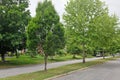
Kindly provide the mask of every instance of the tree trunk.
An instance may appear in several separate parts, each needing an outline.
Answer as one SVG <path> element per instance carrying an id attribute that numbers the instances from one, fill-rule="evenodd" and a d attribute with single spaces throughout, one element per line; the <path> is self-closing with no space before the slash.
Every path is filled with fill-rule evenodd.
<path id="1" fill-rule="evenodd" d="M 73 59 L 76 59 L 76 54 L 73 54 Z"/>
<path id="2" fill-rule="evenodd" d="M 92 55 L 96 56 L 96 51 L 94 49 L 93 53 L 95 54 Z"/>
<path id="3" fill-rule="evenodd" d="M 16 54 L 16 58 L 19 58 L 19 55 L 16 51 L 15 56 Z"/>
<path id="4" fill-rule="evenodd" d="M 87 62 L 85 60 L 85 52 L 83 50 L 83 63 Z"/>
<path id="5" fill-rule="evenodd" d="M 104 60 L 105 58 L 105 54 L 103 50 L 102 55 Z"/>
<path id="6" fill-rule="evenodd" d="M 112 52 L 113 59 L 115 56 Z"/>
<path id="7" fill-rule="evenodd" d="M 44 57 L 44 61 L 45 67 L 44 65 L 44 70 L 47 71 L 47 59 L 48 57 L 46 53 Z"/>
<path id="8" fill-rule="evenodd" d="M 18 57 L 19 59 L 19 53 L 16 49 L 14 52 L 17 59 Z"/>
<path id="9" fill-rule="evenodd" d="M 83 63 L 87 62 L 85 60 L 86 55 L 85 50 L 85 45 L 83 43 Z"/>
<path id="10" fill-rule="evenodd" d="M 2 52 L 1 57 L 2 62 L 5 62 L 5 54 L 3 53 Z"/>

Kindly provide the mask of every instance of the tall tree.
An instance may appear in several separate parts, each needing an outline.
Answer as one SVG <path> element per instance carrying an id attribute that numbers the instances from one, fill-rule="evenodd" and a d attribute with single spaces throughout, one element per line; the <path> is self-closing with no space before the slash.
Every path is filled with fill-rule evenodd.
<path id="1" fill-rule="evenodd" d="M 109 31 L 110 32 L 109 35 L 110 35 L 110 38 L 109 38 L 110 40 L 109 40 L 109 47 L 108 47 L 108 50 L 110 54 L 112 54 L 112 56 L 114 57 L 115 53 L 119 52 L 120 46 L 119 43 L 120 43 L 120 34 L 119 34 L 119 30 L 120 30 L 119 28 L 119 20 L 118 17 L 115 14 L 111 16 L 110 16 L 110 20 L 109 21 L 110 21 L 109 26 L 110 26 Z M 111 34 L 110 34 L 111 33 Z"/>
<path id="2" fill-rule="evenodd" d="M 27 25 L 30 18 L 30 14 L 29 10 L 27 10 L 29 2 L 28 0 L 1 0 L 0 7 L 0 35 L 1 33 L 0 37 L 1 35 L 0 44 L 0 51 L 2 59 L 2 61 L 5 61 L 5 56 L 4 54 L 8 51 L 10 50 L 15 51 L 15 49 L 16 49 L 18 45 L 23 44 L 25 39 L 24 40 L 25 36 L 25 28 Z"/>
<path id="3" fill-rule="evenodd" d="M 45 70 L 47 70 L 47 59 L 49 55 L 51 55 L 55 54 L 55 52 L 62 48 L 64 48 L 65 43 L 64 34 L 64 29 L 62 24 L 60 23 L 59 16 L 55 10 L 54 6 L 53 6 L 51 1 L 44 0 L 43 2 L 38 3 L 38 6 L 36 10 L 36 14 L 35 18 L 32 19 L 28 26 L 27 31 L 27 43 L 29 50 L 35 51 L 36 50 L 40 50 L 44 55 L 45 66 Z"/>
<path id="4" fill-rule="evenodd" d="M 108 52 L 110 47 L 113 47 L 111 46 L 115 39 L 113 38 L 116 38 L 116 32 L 117 24 L 118 20 L 117 17 L 113 16 L 109 16 L 108 14 L 103 14 L 103 15 L 98 17 L 93 21 L 95 22 L 94 26 L 96 26 L 96 30 L 95 35 L 97 35 L 93 37 L 97 39 L 93 39 L 93 40 L 96 45 L 100 45 L 95 47 L 97 47 L 101 48 L 101 53 L 102 51 L 103 58 L 105 58 L 105 52 Z"/>
<path id="5" fill-rule="evenodd" d="M 94 34 L 93 31 L 92 32 L 92 33 L 89 31 L 94 29 L 96 27 L 90 25 L 95 23 L 93 23 L 94 18 L 99 17 L 97 16 L 102 16 L 104 14 L 108 13 L 107 7 L 106 7 L 104 3 L 99 0 L 70 0 L 66 6 L 65 11 L 66 9 L 66 13 L 65 13 L 63 18 L 64 18 L 65 25 L 68 31 L 72 31 L 71 30 L 78 35 L 79 38 L 77 42 L 79 42 L 79 45 L 82 46 L 83 59 L 83 63 L 85 63 L 85 60 L 87 47 L 90 43 L 91 42 L 91 38 L 92 36 L 90 35 Z"/>

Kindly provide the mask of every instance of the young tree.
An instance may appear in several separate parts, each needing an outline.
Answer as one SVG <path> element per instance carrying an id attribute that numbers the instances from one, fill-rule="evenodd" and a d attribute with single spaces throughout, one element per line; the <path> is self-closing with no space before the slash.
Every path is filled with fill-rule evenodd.
<path id="1" fill-rule="evenodd" d="M 93 31 L 95 27 L 94 27 L 90 25 L 94 24 L 93 22 L 94 18 L 99 17 L 97 16 L 102 16 L 104 14 L 108 12 L 107 8 L 104 4 L 104 3 L 99 0 L 70 0 L 66 6 L 65 11 L 66 9 L 66 13 L 65 13 L 63 18 L 64 18 L 65 25 L 67 30 L 71 32 L 75 33 L 75 37 L 76 35 L 77 34 L 79 38 L 77 42 L 79 42 L 79 45 L 82 46 L 83 59 L 83 63 L 85 63 L 86 52 L 87 48 L 91 42 L 92 39 L 91 38 L 94 33 Z"/>
<path id="2" fill-rule="evenodd" d="M 18 45 L 24 42 L 21 41 L 23 41 L 25 33 L 25 28 L 27 25 L 30 18 L 30 14 L 29 10 L 27 10 L 29 2 L 27 1 L 29 0 L 1 0 L 0 5 L 0 35 L 1 33 L 0 37 L 1 35 L 0 44 L 0 51 L 3 63 L 5 60 L 5 53 L 8 51 L 14 51 L 12 52 L 16 51 Z"/>
<path id="3" fill-rule="evenodd" d="M 38 3 L 38 6 L 36 10 L 36 14 L 35 18 L 32 19 L 27 28 L 27 43 L 29 50 L 35 51 L 36 50 L 40 49 L 44 55 L 45 66 L 45 70 L 47 70 L 47 60 L 48 56 L 55 54 L 55 52 L 59 50 L 60 49 L 64 48 L 65 43 L 64 34 L 64 30 L 63 26 L 60 22 L 59 17 L 56 11 L 55 10 L 54 6 L 53 6 L 51 1 L 49 1 L 45 0 L 45 1 Z"/>

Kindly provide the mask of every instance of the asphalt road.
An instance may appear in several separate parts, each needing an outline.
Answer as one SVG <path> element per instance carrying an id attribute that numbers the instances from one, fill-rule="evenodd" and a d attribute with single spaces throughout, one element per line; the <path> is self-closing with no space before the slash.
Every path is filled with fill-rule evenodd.
<path id="1" fill-rule="evenodd" d="M 69 74 L 65 76 L 59 77 L 55 79 L 49 79 L 52 80 L 120 80 L 120 59 L 119 59 L 115 61 L 111 61 L 100 65 L 97 65 L 93 67 L 89 68 L 85 70 L 79 70 Z"/>
<path id="2" fill-rule="evenodd" d="M 5 69 L 0 69 L 0 78 L 8 77 L 17 75 L 22 74 L 34 72 L 44 70 L 44 65 L 41 64 L 39 65 L 28 66 L 24 67 L 26 66 L 22 67 L 13 68 Z M 70 64 L 79 63 L 83 61 L 81 60 L 71 60 L 71 61 L 57 62 L 53 63 L 49 63 L 47 67 L 48 67 L 48 69 L 54 68 L 66 65 Z M 86 61 L 92 61 L 95 60 L 100 59 L 103 57 L 98 57 L 100 58 L 87 58 Z"/>

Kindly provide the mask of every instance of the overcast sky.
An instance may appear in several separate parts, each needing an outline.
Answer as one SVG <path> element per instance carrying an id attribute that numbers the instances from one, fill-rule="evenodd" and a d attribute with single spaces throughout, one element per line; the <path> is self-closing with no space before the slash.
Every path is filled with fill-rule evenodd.
<path id="1" fill-rule="evenodd" d="M 108 5 L 110 13 L 114 14 L 114 13 L 118 16 L 120 17 L 120 0 L 100 0 L 103 1 Z M 66 7 L 64 5 L 66 4 L 68 0 L 52 0 L 53 4 L 54 4 L 55 8 L 60 16 L 63 16 L 61 15 L 65 12 L 64 8 Z M 41 0 L 30 0 L 30 4 L 29 8 L 31 12 L 31 15 L 34 16 L 35 16 L 35 10 L 37 6 L 37 4 L 39 1 L 43 1 Z"/>

